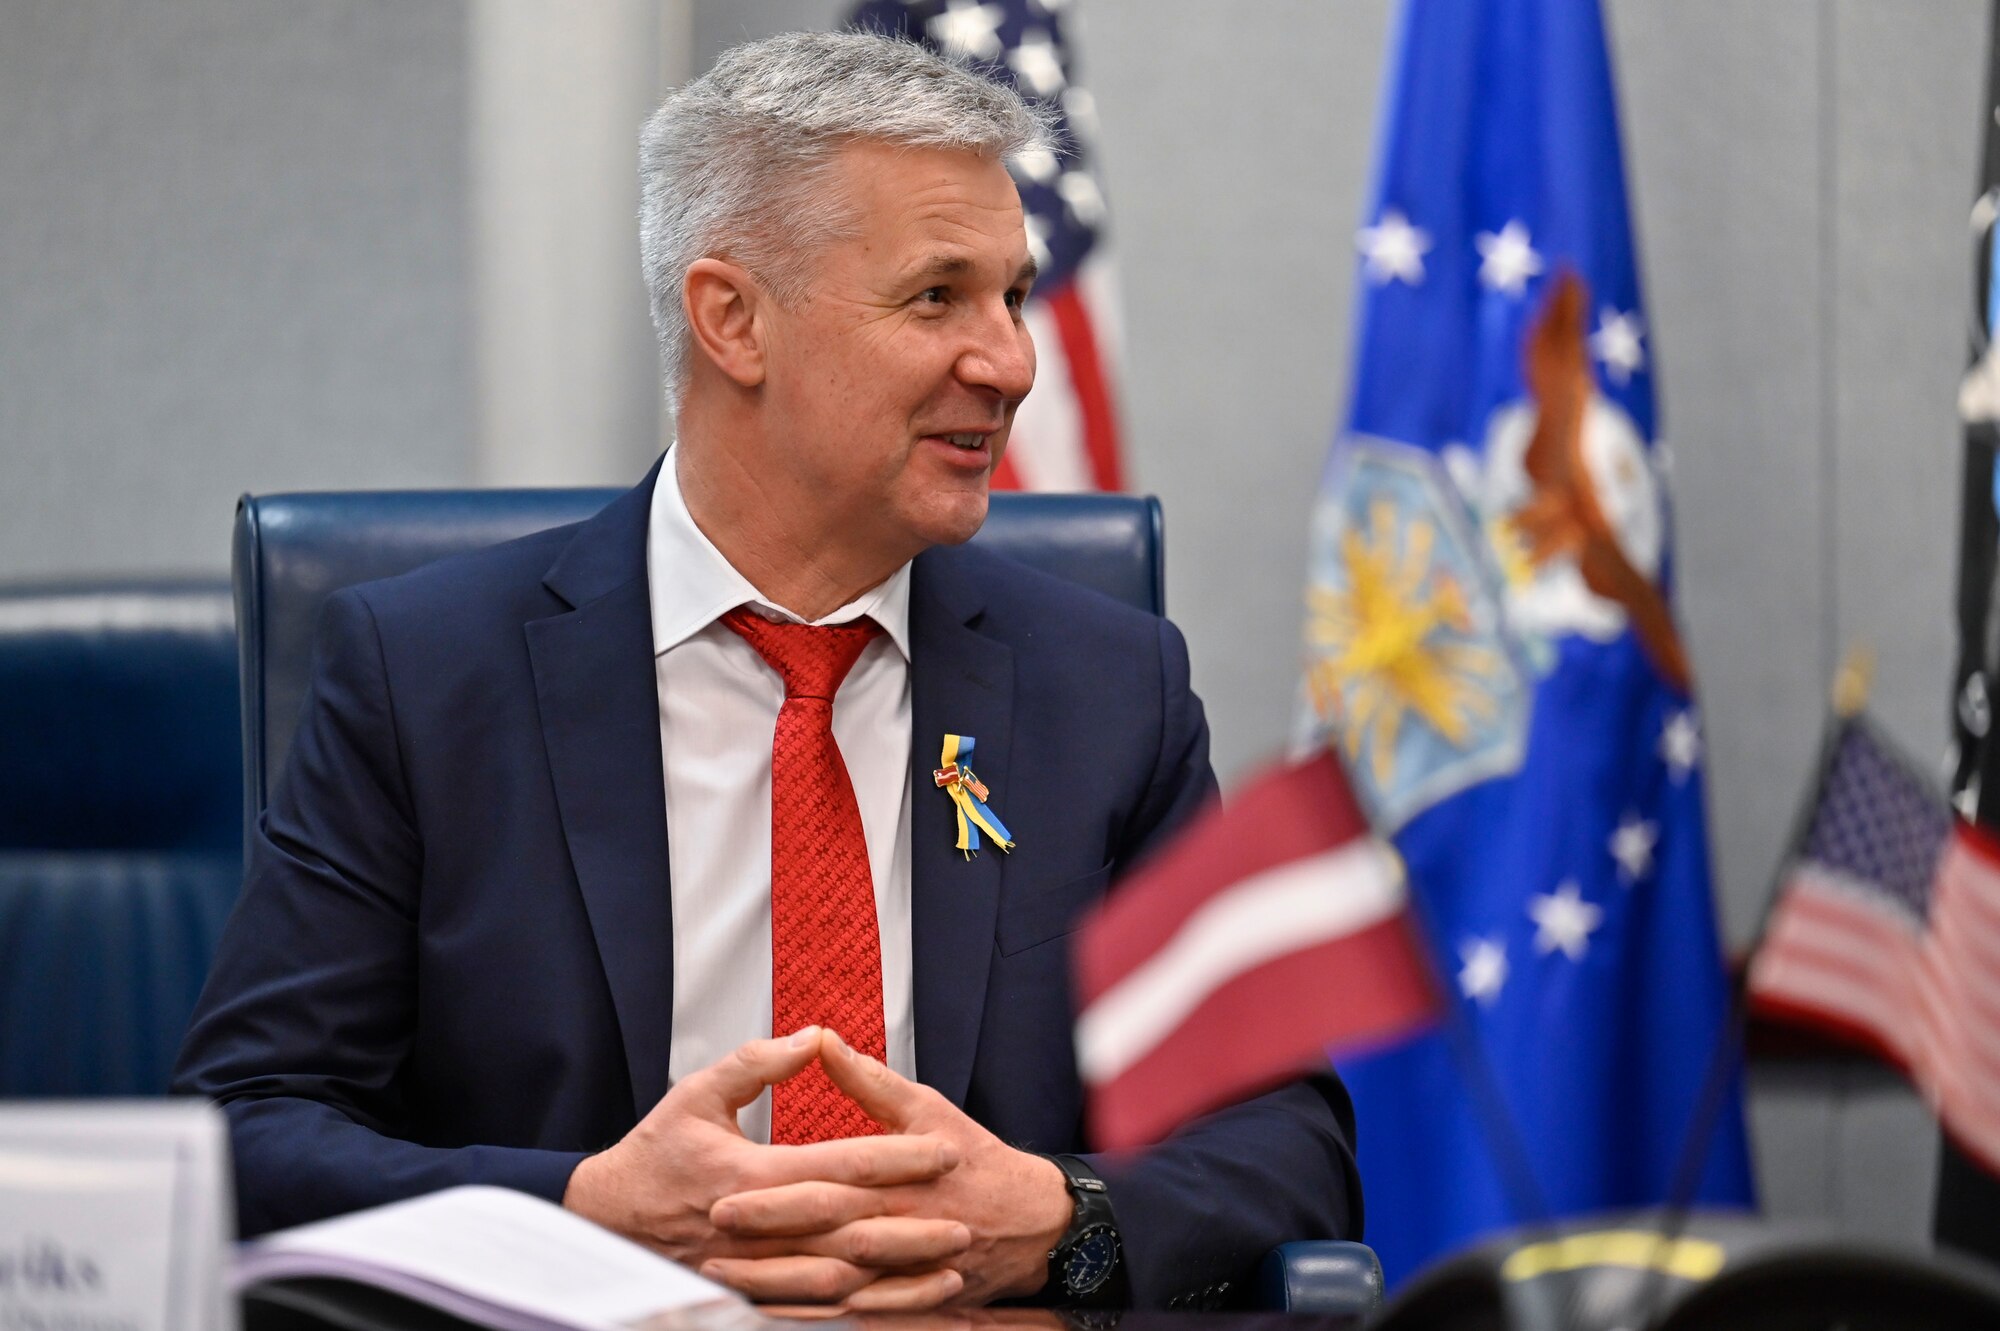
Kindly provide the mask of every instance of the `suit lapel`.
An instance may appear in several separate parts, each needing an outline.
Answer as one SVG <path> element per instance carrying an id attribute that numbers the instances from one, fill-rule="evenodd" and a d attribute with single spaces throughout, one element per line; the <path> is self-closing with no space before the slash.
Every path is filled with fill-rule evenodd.
<path id="1" fill-rule="evenodd" d="M 561 822 L 620 1027 L 636 1115 L 641 1118 L 667 1089 L 673 989 L 671 904 L 658 709 L 646 567 L 646 535 L 657 465 L 646 481 L 582 526 L 544 581 L 574 609 L 525 626 Z"/>
<path id="2" fill-rule="evenodd" d="M 1004 812 L 1013 691 L 1013 658 L 1009 648 L 975 629 L 983 602 L 975 583 L 962 571 L 956 550 L 938 549 L 919 557 L 913 569 L 911 600 L 913 799 L 911 833 L 913 992 L 918 1077 L 962 1107 L 967 1092 L 977 1045 L 1006 857 L 989 844 L 969 861 L 955 848 L 956 827 L 951 802 L 932 780 L 946 732 L 977 739 L 974 767 L 981 779 L 996 791 L 996 806 Z"/>

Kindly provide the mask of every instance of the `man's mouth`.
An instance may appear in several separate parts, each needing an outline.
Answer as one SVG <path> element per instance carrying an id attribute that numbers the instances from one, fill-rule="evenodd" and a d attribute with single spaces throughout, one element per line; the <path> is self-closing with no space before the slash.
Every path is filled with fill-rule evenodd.
<path id="1" fill-rule="evenodd" d="M 999 432 L 996 427 L 961 431 L 929 431 L 924 434 L 924 438 L 947 445 L 956 451 L 968 454 L 991 452 L 993 440 Z"/>

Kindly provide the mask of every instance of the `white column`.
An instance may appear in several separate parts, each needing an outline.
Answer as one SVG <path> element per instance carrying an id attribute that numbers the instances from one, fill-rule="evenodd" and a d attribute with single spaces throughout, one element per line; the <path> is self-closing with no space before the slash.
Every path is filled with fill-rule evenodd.
<path id="1" fill-rule="evenodd" d="M 656 352 L 637 255 L 637 131 L 667 87 L 685 77 L 689 45 L 688 0 L 474 0 L 470 6 L 472 183 L 470 195 L 478 418 L 473 475 L 485 485 L 622 484 L 636 479 L 661 445 L 662 413 Z"/>

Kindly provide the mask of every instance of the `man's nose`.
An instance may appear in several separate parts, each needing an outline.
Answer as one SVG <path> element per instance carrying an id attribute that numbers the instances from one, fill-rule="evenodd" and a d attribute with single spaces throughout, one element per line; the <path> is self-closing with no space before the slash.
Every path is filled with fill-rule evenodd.
<path id="1" fill-rule="evenodd" d="M 1017 402 L 1026 396 L 1034 382 L 1036 363 L 1034 343 L 1026 324 L 1012 308 L 1002 305 L 996 313 L 980 320 L 958 362 L 958 376 L 968 385 L 988 389 L 1006 401 Z"/>

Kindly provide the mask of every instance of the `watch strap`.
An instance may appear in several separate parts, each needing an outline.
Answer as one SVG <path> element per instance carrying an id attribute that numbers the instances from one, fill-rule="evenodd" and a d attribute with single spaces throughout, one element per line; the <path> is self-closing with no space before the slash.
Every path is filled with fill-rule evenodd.
<path id="1" fill-rule="evenodd" d="M 1083 1307 L 1123 1306 L 1129 1302 L 1129 1290 L 1118 1227 L 1107 1185 L 1084 1160 L 1071 1154 L 1044 1155 L 1062 1171 L 1074 1206 L 1071 1222 L 1049 1254 L 1050 1272 L 1044 1295 L 1048 1301 Z M 1080 1245 L 1088 1236 L 1101 1245 L 1102 1239 L 1092 1232 L 1110 1230 L 1110 1270 L 1104 1277 L 1082 1290 L 1075 1287 Z"/>

